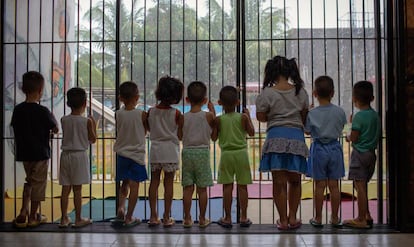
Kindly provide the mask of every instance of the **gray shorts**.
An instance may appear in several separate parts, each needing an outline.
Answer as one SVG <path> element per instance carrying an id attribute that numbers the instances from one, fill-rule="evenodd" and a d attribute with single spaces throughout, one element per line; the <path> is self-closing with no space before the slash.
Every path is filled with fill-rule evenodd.
<path id="1" fill-rule="evenodd" d="M 376 157 L 375 151 L 359 152 L 358 150 L 354 149 L 353 149 L 351 153 L 349 169 L 348 179 L 353 180 L 365 180 L 367 183 L 371 179 L 375 171 Z"/>

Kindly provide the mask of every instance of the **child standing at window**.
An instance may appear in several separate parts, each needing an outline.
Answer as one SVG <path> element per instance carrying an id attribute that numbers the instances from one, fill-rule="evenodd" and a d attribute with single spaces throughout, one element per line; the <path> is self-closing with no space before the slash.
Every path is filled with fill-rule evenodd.
<path id="1" fill-rule="evenodd" d="M 250 118 L 249 110 L 245 109 L 243 114 L 234 111 L 239 104 L 238 93 L 236 88 L 231 86 L 226 86 L 221 89 L 219 97 L 219 104 L 223 106 L 224 114 L 215 119 L 215 127 L 212 136 L 213 141 L 219 140 L 219 145 L 221 149 L 220 164 L 218 174 L 218 183 L 223 185 L 223 203 L 226 217 L 219 219 L 218 224 L 225 228 L 231 228 L 232 224 L 231 211 L 234 176 L 236 180 L 239 194 L 240 206 L 240 217 L 239 221 L 241 227 L 249 227 L 252 223 L 247 216 L 248 196 L 247 185 L 252 183 L 248 154 L 247 150 L 246 133 L 250 136 L 254 136 L 254 128 Z"/>
<path id="2" fill-rule="evenodd" d="M 59 180 L 60 185 L 62 185 L 61 202 L 61 220 L 59 227 L 67 227 L 71 224 L 71 220 L 67 214 L 69 194 L 73 189 L 76 217 L 74 227 L 82 227 L 92 223 L 91 219 L 81 217 L 82 199 L 82 184 L 90 184 L 91 180 L 90 172 L 89 159 L 87 153 L 90 144 L 96 142 L 96 123 L 92 117 L 87 118 L 81 115 L 85 112 L 87 99 L 85 90 L 81 88 L 71 88 L 67 93 L 67 104 L 71 109 L 71 114 L 62 117 L 61 120 L 63 135 L 61 150 Z"/>
<path id="3" fill-rule="evenodd" d="M 267 133 L 265 142 L 262 151 L 262 156 L 259 170 L 262 172 L 272 172 L 273 188 L 273 199 L 278 210 L 280 219 L 276 223 L 279 230 L 295 229 L 300 227 L 302 223 L 296 217 L 297 210 L 301 199 L 301 175 L 307 171 L 306 158 L 308 155 L 308 149 L 305 143 L 304 137 L 303 124 L 305 120 L 309 105 L 308 95 L 303 86 L 303 81 L 300 76 L 295 60 L 280 56 L 276 56 L 272 59 L 268 60 L 265 67 L 263 89 L 256 101 L 256 116 L 258 121 L 263 122 L 267 122 Z M 287 211 L 287 201 L 289 201 L 289 214 Z M 289 183 L 289 190 L 286 188 Z"/>
<path id="4" fill-rule="evenodd" d="M 339 181 L 345 174 L 342 146 L 337 139 L 341 137 L 344 126 L 346 123 L 346 116 L 343 109 L 331 103 L 331 100 L 334 94 L 334 84 L 332 79 L 328 76 L 320 76 L 315 80 L 313 93 L 319 102 L 319 106 L 310 110 L 307 117 L 305 128 L 305 132 L 311 135 L 312 141 L 310 152 L 310 156 L 308 160 L 308 174 L 315 180 L 315 217 L 308 222 L 315 227 L 323 227 L 322 220 L 322 212 L 325 188 L 329 187 L 332 212 L 331 219 L 331 224 L 335 227 L 341 226 L 338 214 L 340 200 Z"/>
<path id="5" fill-rule="evenodd" d="M 355 105 L 359 110 L 352 119 L 351 133 L 347 137 L 347 141 L 352 142 L 352 151 L 350 159 L 348 178 L 353 181 L 357 192 L 358 212 L 358 218 L 346 220 L 342 223 L 346 226 L 354 228 L 371 228 L 373 225 L 373 220 L 370 214 L 368 206 L 367 187 L 369 181 L 372 177 L 375 171 L 376 155 L 375 150 L 377 147 L 380 134 L 380 120 L 376 111 L 371 108 L 370 104 L 374 99 L 372 82 L 364 81 L 358 81 L 353 88 L 353 101 Z"/>
<path id="6" fill-rule="evenodd" d="M 160 183 L 160 179 L 161 171 L 164 171 L 164 195 L 165 205 L 163 219 L 163 226 L 169 227 L 175 224 L 175 220 L 171 216 L 171 207 L 173 196 L 173 181 L 175 173 L 179 168 L 179 143 L 178 132 L 180 119 L 182 115 L 180 111 L 170 106 L 179 103 L 182 97 L 183 91 L 183 85 L 181 81 L 173 77 L 165 76 L 159 80 L 155 94 L 156 98 L 159 102 L 156 106 L 150 109 L 148 113 L 148 125 L 150 133 L 150 138 L 151 144 L 150 151 L 151 173 L 151 179 L 149 189 L 149 198 L 151 211 L 149 223 L 149 226 L 155 226 L 160 224 L 157 211 L 158 188 Z"/>
<path id="7" fill-rule="evenodd" d="M 119 88 L 119 99 L 124 105 L 116 113 L 116 120 L 117 138 L 114 146 L 114 150 L 117 154 L 117 165 L 116 180 L 122 183 L 119 192 L 119 202 L 117 210 L 117 218 L 114 222 L 118 221 L 127 227 L 137 226 L 142 220 L 132 217 L 138 199 L 139 183 L 148 179 L 145 164 L 145 145 L 146 141 L 145 137 L 146 131 L 147 116 L 146 112 L 136 108 L 139 97 L 139 91 L 137 86 L 133 81 L 128 81 L 121 84 Z M 127 213 L 125 211 L 125 206 L 128 193 L 129 193 Z"/>
<path id="8" fill-rule="evenodd" d="M 57 123 L 52 113 L 45 107 L 40 105 L 39 102 L 42 96 L 44 85 L 44 78 L 39 72 L 33 71 L 29 71 L 23 75 L 22 90 L 26 96 L 25 101 L 15 106 L 10 124 L 13 128 L 15 139 L 15 157 L 16 161 L 22 161 L 26 175 L 26 182 L 23 189 L 22 204 L 20 213 L 13 222 L 15 227 L 20 228 L 31 227 L 35 227 L 47 221 L 47 217 L 38 213 L 40 202 L 45 200 L 45 194 L 48 170 L 48 161 L 50 158 L 50 148 L 49 144 L 51 131 L 54 133 L 58 133 Z M 31 204 L 29 212 L 29 203 Z"/>
<path id="9" fill-rule="evenodd" d="M 194 190 L 194 183 L 197 187 L 197 191 L 200 211 L 199 218 L 199 225 L 202 229 L 210 224 L 210 219 L 206 219 L 205 216 L 208 200 L 206 187 L 213 185 L 210 163 L 210 143 L 212 128 L 214 125 L 215 112 L 213 104 L 209 101 L 208 106 L 210 112 L 205 112 L 200 109 L 207 101 L 206 94 L 208 89 L 203 82 L 197 81 L 190 83 L 187 89 L 187 94 L 186 101 L 191 104 L 191 110 L 184 114 L 184 121 L 182 131 L 182 140 L 183 144 L 182 157 L 182 185 L 184 189 L 183 199 L 184 213 L 183 227 L 191 227 L 193 223 L 190 212 L 192 203 L 192 197 Z"/>

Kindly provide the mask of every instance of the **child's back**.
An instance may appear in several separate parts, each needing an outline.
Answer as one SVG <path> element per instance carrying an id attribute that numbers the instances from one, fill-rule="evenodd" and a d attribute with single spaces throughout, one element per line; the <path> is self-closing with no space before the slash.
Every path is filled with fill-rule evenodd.
<path id="1" fill-rule="evenodd" d="M 242 125 L 242 114 L 237 112 L 230 112 L 232 113 L 227 113 L 220 116 L 220 129 L 218 139 L 219 137 L 219 144 L 222 151 L 231 151 L 243 149 L 247 148 L 246 136 L 246 132 Z"/>
<path id="2" fill-rule="evenodd" d="M 203 111 L 195 112 L 191 112 L 184 113 L 183 136 L 182 142 L 184 147 L 209 147 L 210 143 L 212 129 L 208 122 L 206 117 L 207 113 Z"/>
<path id="3" fill-rule="evenodd" d="M 180 113 L 177 109 L 170 107 L 157 106 L 150 109 L 148 115 L 148 124 L 150 129 L 151 151 L 150 155 L 151 163 L 179 163 L 179 140 L 177 135 L 178 125 L 178 121 Z"/>
<path id="4" fill-rule="evenodd" d="M 328 143 L 341 137 L 343 130 L 343 128 L 346 123 L 346 117 L 345 113 L 343 109 L 333 104 L 327 104 L 329 105 L 319 106 L 314 108 L 308 113 L 306 126 L 308 131 L 310 132 L 311 136 L 314 141 L 319 141 L 322 143 Z"/>
<path id="5" fill-rule="evenodd" d="M 23 102 L 15 106 L 11 122 L 14 132 L 16 147 L 16 161 L 36 161 L 50 159 L 50 149 L 49 145 L 50 135 L 50 130 L 57 126 L 56 121 L 53 116 L 47 108 L 37 103 Z"/>
<path id="6" fill-rule="evenodd" d="M 139 109 L 126 110 L 124 107 L 116 112 L 117 128 L 117 136 L 116 141 L 114 146 L 114 150 L 117 154 L 128 158 L 133 160 L 139 164 L 145 165 L 145 133 L 146 131 L 143 122 L 143 111 Z"/>

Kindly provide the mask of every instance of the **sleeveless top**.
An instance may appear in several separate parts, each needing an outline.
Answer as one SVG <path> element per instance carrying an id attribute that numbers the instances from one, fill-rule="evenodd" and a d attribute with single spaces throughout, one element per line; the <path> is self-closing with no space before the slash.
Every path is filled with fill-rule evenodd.
<path id="1" fill-rule="evenodd" d="M 241 120 L 242 114 L 235 112 L 227 113 L 220 116 L 220 124 L 219 137 L 218 135 L 219 141 L 219 145 L 223 151 L 239 150 L 247 148 L 246 131 L 243 129 Z"/>
<path id="2" fill-rule="evenodd" d="M 206 112 L 200 111 L 196 113 L 190 112 L 184 113 L 183 137 L 182 142 L 184 147 L 200 148 L 209 147 L 210 145 L 211 132 L 212 132 L 211 126 L 208 123 L 206 117 Z"/>
<path id="3" fill-rule="evenodd" d="M 150 139 L 151 143 L 150 152 L 150 163 L 179 163 L 179 140 L 177 135 L 178 125 L 178 120 L 179 112 L 177 109 L 170 107 L 163 107 L 157 106 L 150 109 L 148 113 L 148 122 L 150 129 Z"/>
<path id="4" fill-rule="evenodd" d="M 114 150 L 117 154 L 122 156 L 133 160 L 141 165 L 145 165 L 145 129 L 142 120 L 142 110 L 136 109 L 130 110 L 126 110 L 122 108 L 116 112 L 116 122 L 117 136 L 116 141 L 114 146 Z"/>
<path id="5" fill-rule="evenodd" d="M 61 118 L 61 123 L 63 132 L 63 136 L 61 149 L 64 151 L 84 151 L 88 149 L 90 144 L 88 137 L 88 131 L 87 124 L 88 120 L 86 117 L 79 115 L 66 115 Z"/>

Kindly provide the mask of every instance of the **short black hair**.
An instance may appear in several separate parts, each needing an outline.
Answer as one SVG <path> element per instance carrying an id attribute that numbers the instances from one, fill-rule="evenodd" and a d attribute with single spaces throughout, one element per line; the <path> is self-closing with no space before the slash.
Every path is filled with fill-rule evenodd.
<path id="1" fill-rule="evenodd" d="M 356 100 L 362 104 L 367 105 L 369 105 L 371 101 L 372 101 L 374 96 L 373 93 L 373 86 L 371 82 L 367 81 L 363 80 L 365 81 L 358 81 L 353 87 L 353 96 Z"/>
<path id="2" fill-rule="evenodd" d="M 227 107 L 234 106 L 237 104 L 238 97 L 238 93 L 237 89 L 233 86 L 225 86 L 220 90 L 219 97 L 221 102 L 223 106 L 229 106 Z"/>
<path id="3" fill-rule="evenodd" d="M 203 82 L 199 81 L 194 81 L 190 83 L 187 88 L 187 95 L 190 102 L 190 103 L 197 104 L 201 103 L 204 99 L 206 96 L 207 92 L 207 88 L 205 84 Z"/>
<path id="4" fill-rule="evenodd" d="M 182 82 L 178 79 L 173 77 L 168 76 L 164 76 L 159 79 L 159 80 L 157 88 L 155 92 L 156 99 L 166 104 L 177 104 L 182 99 L 184 86 Z"/>
<path id="5" fill-rule="evenodd" d="M 42 89 L 44 85 L 44 78 L 41 73 L 40 73 L 36 71 L 29 71 L 23 74 L 22 91 L 26 94 L 32 93 L 38 91 Z"/>
<path id="6" fill-rule="evenodd" d="M 332 78 L 328 76 L 324 75 L 325 76 L 319 76 L 315 81 L 315 90 L 318 96 L 322 98 L 330 98 L 334 92 L 334 83 Z"/>
<path id="7" fill-rule="evenodd" d="M 74 109 L 78 109 L 84 105 L 87 99 L 86 96 L 86 92 L 83 88 L 77 87 L 76 87 L 69 89 L 67 92 L 67 104 L 70 108 Z"/>
<path id="8" fill-rule="evenodd" d="M 120 97 L 121 97 L 126 100 L 129 100 L 139 94 L 139 92 L 138 87 L 136 83 L 132 81 L 125 81 L 120 85 L 119 90 Z"/>

